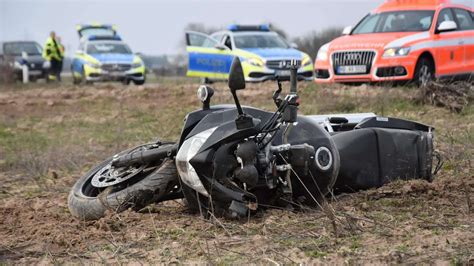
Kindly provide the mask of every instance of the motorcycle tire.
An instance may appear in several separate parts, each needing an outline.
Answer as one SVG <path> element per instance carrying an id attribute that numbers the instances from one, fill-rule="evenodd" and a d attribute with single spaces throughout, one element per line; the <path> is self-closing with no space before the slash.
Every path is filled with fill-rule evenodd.
<path id="1" fill-rule="evenodd" d="M 92 185 L 91 181 L 95 174 L 112 162 L 113 156 L 106 160 L 92 169 L 78 180 L 70 191 L 68 198 L 68 207 L 72 215 L 77 218 L 83 220 L 97 220 L 104 216 L 107 210 L 113 211 L 118 213 L 130 208 L 137 211 L 152 203 L 159 202 L 175 189 L 179 184 L 179 179 L 174 161 L 169 158 L 163 158 L 162 162 L 153 170 L 131 178 L 121 183 L 102 189 L 97 188 Z M 145 145 L 144 145 L 119 153 L 119 155 L 125 154 Z"/>

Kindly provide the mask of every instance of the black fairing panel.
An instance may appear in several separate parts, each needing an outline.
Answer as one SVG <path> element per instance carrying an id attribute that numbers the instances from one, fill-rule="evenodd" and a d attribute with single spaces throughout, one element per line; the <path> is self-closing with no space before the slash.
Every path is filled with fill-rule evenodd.
<path id="1" fill-rule="evenodd" d="M 431 179 L 432 157 L 432 136 L 430 132 L 381 128 L 364 128 L 352 131 L 344 132 L 334 135 L 333 138 L 339 151 L 341 161 L 341 165 L 337 181 L 335 187 L 335 192 L 351 192 L 363 189 L 378 187 L 397 179 L 401 179 L 405 180 L 418 178 Z"/>
<path id="2" fill-rule="evenodd" d="M 313 120 L 303 116 L 299 116 L 296 124 L 291 131 L 288 137 L 288 142 L 294 145 L 302 144 L 306 143 L 314 147 L 316 151 L 320 147 L 326 147 L 331 151 L 333 159 L 333 163 L 331 168 L 325 171 L 322 171 L 318 169 L 314 160 L 309 164 L 309 174 L 305 175 L 302 173 L 301 169 L 294 169 L 298 176 L 292 174 L 293 195 L 297 198 L 303 195 L 305 199 L 302 203 L 309 205 L 316 205 L 314 198 L 318 199 L 327 194 L 337 178 L 340 164 L 339 154 L 335 144 L 331 137 L 323 127 L 313 121 Z M 272 145 L 278 145 L 282 143 L 282 131 L 281 129 Z M 308 192 L 308 189 L 311 193 L 311 196 Z"/>
<path id="3" fill-rule="evenodd" d="M 205 117 L 201 118 L 198 124 L 186 135 L 185 140 L 201 132 L 214 127 L 218 127 L 228 122 L 233 121 L 237 118 L 238 114 L 236 108 L 235 108 L 213 110 L 213 112 L 207 113 Z M 255 108 L 249 107 L 243 107 L 243 112 L 251 116 L 264 122 L 269 119 L 272 113 Z"/>

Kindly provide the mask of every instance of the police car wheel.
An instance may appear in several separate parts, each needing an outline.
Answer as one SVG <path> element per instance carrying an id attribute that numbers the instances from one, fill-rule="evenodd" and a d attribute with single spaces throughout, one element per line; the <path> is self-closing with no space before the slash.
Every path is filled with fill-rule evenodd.
<path id="1" fill-rule="evenodd" d="M 133 81 L 135 85 L 143 85 L 145 82 L 145 80 L 139 80 L 135 81 L 136 80 Z"/>
<path id="2" fill-rule="evenodd" d="M 74 76 L 74 73 L 73 75 L 73 84 L 76 85 L 80 84 L 81 83 L 81 79 Z"/>
<path id="3" fill-rule="evenodd" d="M 211 84 L 213 84 L 213 81 L 210 79 L 206 77 L 205 78 L 201 78 L 200 83 L 204 85 Z"/>

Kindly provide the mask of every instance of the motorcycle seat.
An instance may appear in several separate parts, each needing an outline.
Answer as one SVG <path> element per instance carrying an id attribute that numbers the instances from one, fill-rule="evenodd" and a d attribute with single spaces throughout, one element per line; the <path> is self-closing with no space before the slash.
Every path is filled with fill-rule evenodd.
<path id="1" fill-rule="evenodd" d="M 419 123 L 407 120 L 395 118 L 387 117 L 382 117 L 378 116 L 376 117 L 370 117 L 363 120 L 356 125 L 353 129 L 374 128 L 400 129 L 407 130 L 414 130 L 428 132 L 435 130 L 432 127 Z"/>

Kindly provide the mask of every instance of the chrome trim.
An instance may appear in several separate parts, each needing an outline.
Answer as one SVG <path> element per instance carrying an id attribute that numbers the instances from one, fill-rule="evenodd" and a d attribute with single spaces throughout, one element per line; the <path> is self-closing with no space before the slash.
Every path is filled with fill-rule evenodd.
<path id="1" fill-rule="evenodd" d="M 371 49 L 358 49 L 354 50 L 340 50 L 332 51 L 329 56 L 330 64 L 331 68 L 330 69 L 333 73 L 334 77 L 354 76 L 362 76 L 366 75 L 371 76 L 373 75 L 373 71 L 376 60 L 378 56 L 378 54 L 377 50 Z M 342 52 L 372 52 L 374 53 L 374 57 L 372 61 L 371 66 L 369 73 L 365 74 L 342 75 L 337 75 L 334 71 L 333 53 L 340 53 Z"/>

